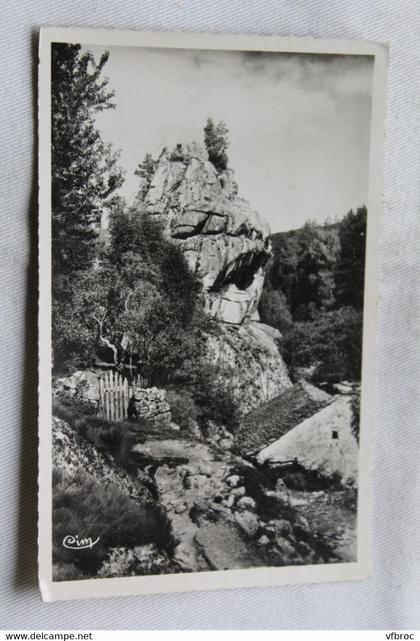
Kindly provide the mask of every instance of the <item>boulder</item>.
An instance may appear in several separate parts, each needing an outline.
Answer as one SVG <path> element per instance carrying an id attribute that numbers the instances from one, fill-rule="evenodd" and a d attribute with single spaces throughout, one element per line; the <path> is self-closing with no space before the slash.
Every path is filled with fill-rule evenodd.
<path id="1" fill-rule="evenodd" d="M 283 537 L 276 537 L 276 545 L 282 555 L 285 562 L 289 562 L 293 560 L 297 556 L 295 548 L 289 540 Z"/>
<path id="2" fill-rule="evenodd" d="M 257 516 L 253 512 L 246 510 L 247 511 L 235 512 L 235 519 L 241 530 L 245 533 L 247 537 L 252 538 L 256 535 L 259 527 L 259 522 Z"/>
<path id="3" fill-rule="evenodd" d="M 231 449 L 233 445 L 233 440 L 224 438 L 219 441 L 219 444 L 221 448 L 227 451 Z"/>
<path id="4" fill-rule="evenodd" d="M 100 375 L 92 370 L 79 370 L 70 376 L 57 379 L 54 383 L 53 390 L 53 396 L 57 398 L 69 396 L 76 400 L 86 404 L 86 409 L 91 409 L 93 413 L 98 412 L 100 405 L 100 396 L 99 381 Z"/>
<path id="5" fill-rule="evenodd" d="M 284 537 L 290 538 L 294 537 L 292 525 L 289 520 L 283 519 L 274 519 L 269 521 L 269 525 L 273 526 L 278 534 Z"/>
<path id="6" fill-rule="evenodd" d="M 240 535 L 236 527 L 231 523 L 222 519 L 217 520 L 219 521 L 203 523 L 196 534 L 196 542 L 201 552 L 207 561 L 211 569 L 216 570 L 239 569 L 261 566 L 261 559 L 256 556 Z"/>
<path id="7" fill-rule="evenodd" d="M 241 481 L 241 477 L 238 475 L 231 475 L 226 478 L 226 482 L 228 486 L 233 488 L 238 487 Z"/>
<path id="8" fill-rule="evenodd" d="M 251 497 L 247 496 L 242 496 L 238 501 L 237 505 L 239 509 L 244 510 L 255 510 L 256 506 L 256 504 L 255 500 Z"/>

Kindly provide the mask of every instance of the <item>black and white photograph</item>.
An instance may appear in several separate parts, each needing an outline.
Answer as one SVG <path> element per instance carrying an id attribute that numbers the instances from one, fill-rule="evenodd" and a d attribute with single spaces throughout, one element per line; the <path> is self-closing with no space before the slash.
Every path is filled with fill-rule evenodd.
<path id="1" fill-rule="evenodd" d="M 380 51 L 372 45 L 314 46 L 278 40 L 276 46 L 263 38 L 167 35 L 145 37 L 92 30 L 50 30 L 43 33 L 40 75 L 40 585 L 45 600 L 88 596 L 363 578 L 368 572 L 370 437 L 376 293 L 376 256 L 380 200 L 373 181 L 380 140 L 374 147 L 374 89 Z"/>

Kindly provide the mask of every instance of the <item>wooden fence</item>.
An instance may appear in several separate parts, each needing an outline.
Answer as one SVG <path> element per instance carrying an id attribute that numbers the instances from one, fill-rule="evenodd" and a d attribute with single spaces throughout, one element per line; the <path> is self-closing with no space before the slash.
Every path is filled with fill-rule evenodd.
<path id="1" fill-rule="evenodd" d="M 127 418 L 127 414 L 129 401 L 137 387 L 145 388 L 149 386 L 149 378 L 137 375 L 129 386 L 128 380 L 116 372 L 109 371 L 104 374 L 99 383 L 102 412 L 103 417 L 111 421 L 121 421 Z"/>

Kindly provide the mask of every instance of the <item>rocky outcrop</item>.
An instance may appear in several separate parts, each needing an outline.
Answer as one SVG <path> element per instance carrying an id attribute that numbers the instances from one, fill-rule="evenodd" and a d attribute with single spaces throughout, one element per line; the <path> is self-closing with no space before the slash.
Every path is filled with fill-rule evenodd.
<path id="1" fill-rule="evenodd" d="M 210 357 L 214 362 L 235 369 L 235 392 L 243 413 L 278 395 L 291 385 L 285 365 L 279 353 L 276 342 L 281 336 L 276 330 L 258 322 L 257 308 L 263 285 L 265 265 L 271 254 L 270 228 L 261 216 L 243 199 L 238 196 L 238 188 L 231 168 L 219 173 L 208 159 L 206 151 L 196 145 L 178 145 L 173 149 L 164 149 L 159 159 L 156 170 L 142 205 L 146 212 L 164 220 L 166 232 L 182 250 L 192 270 L 202 282 L 206 310 L 213 319 L 220 321 L 221 332 L 218 337 L 209 337 Z"/>
<path id="2" fill-rule="evenodd" d="M 212 317 L 227 323 L 240 324 L 251 318 L 256 311 L 263 284 L 265 263 L 270 255 L 269 226 L 250 206 L 248 202 L 238 196 L 232 170 L 228 169 L 220 174 L 208 160 L 206 152 L 196 145 L 179 146 L 174 149 L 165 149 L 160 156 L 157 168 L 144 201 L 145 212 L 163 217 L 169 234 L 179 244 L 192 270 L 202 280 L 207 308 Z"/>
<path id="3" fill-rule="evenodd" d="M 247 414 L 250 410 L 275 397 L 282 391 L 292 386 L 286 367 L 275 342 L 280 336 L 277 330 L 259 322 L 251 321 L 235 328 L 222 323 L 219 335 L 209 337 L 209 351 L 212 362 L 228 369 L 229 381 L 233 389 L 243 414 Z"/>

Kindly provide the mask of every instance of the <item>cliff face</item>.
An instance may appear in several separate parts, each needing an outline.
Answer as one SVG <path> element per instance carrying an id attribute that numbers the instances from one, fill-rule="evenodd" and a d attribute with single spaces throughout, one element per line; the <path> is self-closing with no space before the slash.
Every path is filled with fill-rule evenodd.
<path id="1" fill-rule="evenodd" d="M 239 195 L 233 172 L 230 168 L 219 174 L 207 157 L 206 151 L 196 145 L 186 146 L 179 145 L 172 149 L 164 149 L 159 159 L 156 170 L 142 205 L 146 213 L 163 218 L 168 234 L 181 248 L 192 270 L 202 281 L 206 309 L 211 317 L 220 322 L 222 331 L 220 338 L 210 340 L 211 356 L 214 362 L 233 367 L 236 373 L 236 391 L 244 412 L 276 396 L 291 385 L 285 365 L 276 346 L 276 339 L 281 338 L 278 332 L 258 322 L 257 308 L 263 285 L 265 265 L 271 254 L 270 229 L 266 221 Z"/>

